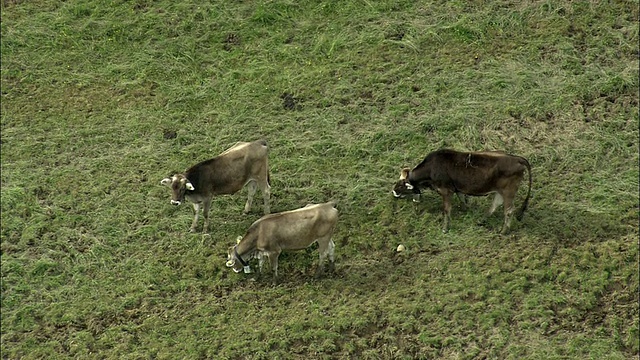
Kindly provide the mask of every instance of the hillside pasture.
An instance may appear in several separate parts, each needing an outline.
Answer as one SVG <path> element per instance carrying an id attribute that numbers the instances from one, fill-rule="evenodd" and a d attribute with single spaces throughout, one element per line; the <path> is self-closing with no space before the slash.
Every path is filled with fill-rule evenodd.
<path id="1" fill-rule="evenodd" d="M 102 1 L 4 0 L 1 9 L 1 349 L 3 359 L 336 359 L 630 359 L 638 356 L 639 99 L 638 1 L 306 1 Z M 210 236 L 188 233 L 193 214 L 189 205 L 171 206 L 169 191 L 159 180 L 218 154 L 237 142 L 263 139 L 270 143 L 272 212 L 290 210 L 312 203 L 336 201 L 340 216 L 334 239 L 336 247 L 336 272 L 316 281 L 317 248 L 280 255 L 280 285 L 225 268 L 227 249 L 262 213 L 258 206 L 249 215 L 242 215 L 246 191 L 212 200 Z M 454 198 L 450 232 L 442 234 L 441 198 L 427 190 L 420 204 L 394 199 L 390 193 L 402 167 L 417 165 L 428 152 L 445 147 L 467 150 L 499 149 L 528 158 L 533 168 L 532 200 L 522 222 L 514 220 L 509 235 L 500 236 L 501 208 L 484 224 L 479 224 L 492 199 L 474 197 L 465 211 Z M 527 189 L 523 185 L 515 201 L 519 208 Z M 396 254 L 399 243 L 408 250 Z"/>

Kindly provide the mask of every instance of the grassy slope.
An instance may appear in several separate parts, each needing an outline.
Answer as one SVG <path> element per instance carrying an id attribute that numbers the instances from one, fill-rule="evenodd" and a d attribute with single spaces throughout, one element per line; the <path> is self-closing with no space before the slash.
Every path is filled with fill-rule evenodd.
<path id="1" fill-rule="evenodd" d="M 595 2 L 441 1 L 295 1 L 194 3 L 166 1 L 42 1 L 3 1 L 2 14 L 2 219 L 2 358 L 327 358 L 343 356 L 366 358 L 629 358 L 638 353 L 638 1 Z M 310 279 L 317 255 L 313 250 L 281 256 L 282 284 L 276 287 L 235 274 L 224 267 L 226 248 L 261 214 L 241 215 L 245 193 L 214 200 L 212 238 L 188 234 L 191 210 L 168 206 L 169 192 L 158 183 L 166 175 L 218 153 L 238 140 L 269 139 L 274 212 L 316 202 L 337 199 L 342 216 L 335 238 L 338 256 L 337 275 L 316 282 Z M 428 151 L 445 146 L 471 150 L 502 149 L 528 157 L 534 168 L 534 192 L 529 211 L 509 236 L 498 236 L 500 215 L 485 226 L 475 225 L 491 200 L 477 197 L 466 212 L 455 206 L 450 234 L 440 234 L 440 199 L 430 192 L 416 210 L 409 202 L 393 201 L 389 192 L 401 166 L 416 165 Z M 399 242 L 409 249 L 401 257 L 393 254 Z M 174 140 L 162 135 L 175 130 Z"/>

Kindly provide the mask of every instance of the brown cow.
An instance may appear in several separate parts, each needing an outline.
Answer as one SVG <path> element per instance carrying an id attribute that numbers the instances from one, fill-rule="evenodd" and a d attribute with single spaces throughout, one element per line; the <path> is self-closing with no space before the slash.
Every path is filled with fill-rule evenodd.
<path id="1" fill-rule="evenodd" d="M 513 201 L 526 169 L 529 175 L 529 186 L 525 200 L 516 217 L 521 220 L 529 202 L 532 180 L 531 168 L 529 163 L 525 158 L 497 151 L 471 152 L 462 152 L 446 149 L 442 149 L 431 153 L 417 166 L 412 169 L 406 168 L 402 169 L 400 178 L 395 185 L 392 193 L 397 199 L 412 193 L 414 202 L 419 200 L 421 188 L 431 188 L 436 191 L 442 196 L 444 204 L 444 217 L 443 232 L 447 232 L 449 227 L 451 207 L 451 197 L 454 193 L 475 196 L 482 196 L 495 193 L 494 201 L 486 216 L 491 215 L 500 204 L 504 203 L 504 222 L 501 231 L 502 235 L 508 232 L 514 207 Z"/>
<path id="2" fill-rule="evenodd" d="M 265 255 L 269 259 L 273 275 L 273 281 L 277 282 L 278 272 L 278 257 L 283 250 L 300 250 L 308 247 L 316 241 L 319 246 L 319 263 L 316 278 L 324 273 L 324 262 L 328 255 L 330 263 L 330 269 L 334 268 L 334 243 L 331 238 L 338 219 L 338 212 L 333 202 L 319 204 L 309 204 L 302 208 L 263 216 L 251 225 L 242 239 L 234 246 L 229 248 L 227 266 L 232 268 L 236 273 L 242 271 L 249 272 L 249 260 L 255 257 L 259 259 L 259 266 L 261 271 Z"/>
<path id="3" fill-rule="evenodd" d="M 216 157 L 196 164 L 181 174 L 176 174 L 162 180 L 161 184 L 171 187 L 172 191 L 171 205 L 180 205 L 186 199 L 193 203 L 194 213 L 194 219 L 191 226 L 190 231 L 195 232 L 201 205 L 203 205 L 204 222 L 203 233 L 207 234 L 209 225 L 209 211 L 213 195 L 234 194 L 248 184 L 248 198 L 244 208 L 245 214 L 250 211 L 257 187 L 262 191 L 264 202 L 264 213 L 268 214 L 270 210 L 269 202 L 270 198 L 270 191 L 268 161 L 268 147 L 266 141 L 261 140 L 253 142 L 239 142 Z"/>

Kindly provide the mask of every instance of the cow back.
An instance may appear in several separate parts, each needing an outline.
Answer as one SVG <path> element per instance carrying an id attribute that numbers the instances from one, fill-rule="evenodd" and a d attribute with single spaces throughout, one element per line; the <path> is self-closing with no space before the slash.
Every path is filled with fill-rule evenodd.
<path id="1" fill-rule="evenodd" d="M 211 159 L 199 163 L 186 170 L 185 175 L 195 187 L 194 193 L 205 195 L 205 196 L 217 194 L 232 194 L 238 191 L 263 168 L 268 167 L 267 162 L 268 148 L 265 141 L 258 141 L 250 143 L 238 143 L 221 154 Z"/>
<path id="2" fill-rule="evenodd" d="M 292 250 L 303 249 L 307 247 L 317 239 L 331 234 L 337 222 L 338 216 L 338 210 L 333 207 L 331 203 L 312 205 L 300 209 L 267 215 L 252 224 L 248 232 L 259 233 L 258 248 L 267 249 L 271 248 L 275 246 L 279 248 Z"/>
<path id="3" fill-rule="evenodd" d="M 446 149 L 442 149 L 429 154 L 417 167 L 412 170 L 409 179 L 420 186 L 447 189 L 454 192 L 460 192 L 471 195 L 484 195 L 497 190 L 497 180 L 517 174 L 521 174 L 525 168 L 520 163 L 520 158 L 499 151 L 473 152 L 462 152 Z"/>

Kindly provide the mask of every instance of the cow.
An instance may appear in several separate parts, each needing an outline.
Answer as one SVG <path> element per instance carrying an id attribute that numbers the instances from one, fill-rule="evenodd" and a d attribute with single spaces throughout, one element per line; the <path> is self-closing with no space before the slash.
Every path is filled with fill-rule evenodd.
<path id="1" fill-rule="evenodd" d="M 171 187 L 172 191 L 171 205 L 180 205 L 185 198 L 193 204 L 194 216 L 190 231 L 196 232 L 200 208 L 203 207 L 204 222 L 203 233 L 207 235 L 209 226 L 209 212 L 213 195 L 234 194 L 247 185 L 248 187 L 248 198 L 244 208 L 244 213 L 248 213 L 251 209 L 254 196 L 258 187 L 263 194 L 264 206 L 264 214 L 270 214 L 270 189 L 268 163 L 268 146 L 266 141 L 259 140 L 252 142 L 239 142 L 214 158 L 201 162 L 189 168 L 183 173 L 175 174 L 162 180 L 160 184 Z"/>
<path id="2" fill-rule="evenodd" d="M 266 215 L 254 222 L 236 245 L 229 248 L 226 266 L 231 268 L 237 273 L 241 271 L 250 272 L 248 261 L 256 257 L 259 261 L 259 268 L 261 273 L 265 256 L 269 260 L 273 274 L 273 282 L 276 283 L 278 279 L 278 257 L 283 250 L 299 250 L 304 249 L 317 242 L 319 246 L 319 263 L 315 276 L 320 277 L 324 272 L 324 262 L 328 256 L 330 271 L 334 270 L 334 253 L 335 245 L 331 238 L 338 219 L 338 212 L 333 201 L 320 204 L 309 204 L 299 209 Z"/>
<path id="3" fill-rule="evenodd" d="M 493 202 L 486 216 L 493 214 L 497 207 L 504 203 L 504 220 L 500 234 L 505 234 L 509 231 L 512 214 L 514 210 L 514 199 L 526 169 L 529 175 L 529 186 L 525 200 L 516 217 L 521 220 L 529 202 L 532 183 L 531 166 L 525 158 L 499 151 L 461 152 L 449 149 L 440 149 L 427 155 L 421 163 L 412 169 L 406 168 L 401 169 L 400 178 L 393 187 L 392 195 L 398 199 L 412 194 L 414 201 L 418 203 L 422 188 L 430 188 L 438 192 L 443 200 L 444 221 L 442 231 L 446 233 L 449 228 L 451 208 L 451 197 L 454 193 L 458 195 L 482 196 L 495 193 Z"/>

